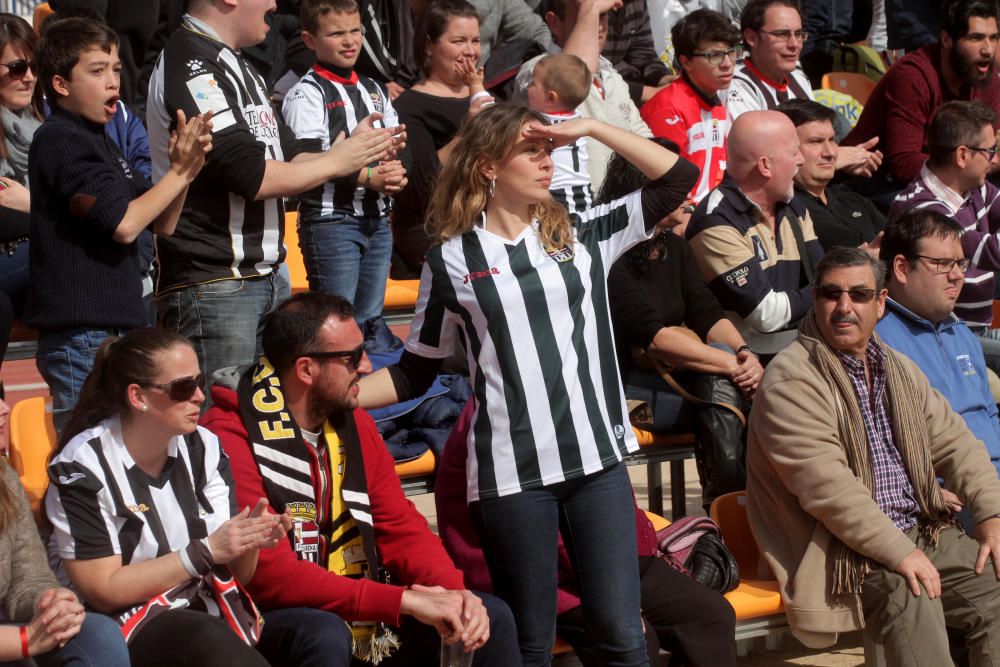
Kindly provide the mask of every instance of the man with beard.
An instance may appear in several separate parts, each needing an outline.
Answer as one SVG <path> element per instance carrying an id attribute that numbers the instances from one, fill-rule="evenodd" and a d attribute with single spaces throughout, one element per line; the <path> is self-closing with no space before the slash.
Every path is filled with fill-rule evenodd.
<path id="1" fill-rule="evenodd" d="M 216 434 L 230 458 L 238 503 L 255 494 L 266 497 L 274 510 L 290 514 L 294 523 L 287 540 L 260 556 L 255 575 L 246 586 L 261 609 L 271 634 L 257 648 L 274 664 L 349 666 L 352 657 L 384 665 L 438 665 L 438 648 L 443 642 L 476 651 L 476 664 L 503 667 L 520 664 L 516 632 L 510 609 L 498 598 L 465 590 L 463 578 L 426 522 L 404 495 L 392 460 L 371 418 L 358 407 L 358 376 L 372 371 L 350 302 L 340 296 L 307 291 L 291 297 L 265 318 L 262 343 L 265 356 L 239 376 L 235 389 L 213 386 L 214 407 L 205 415 L 204 425 Z"/>
<path id="2" fill-rule="evenodd" d="M 952 101 L 941 106 L 934 115 L 927 133 L 928 160 L 912 183 L 893 202 L 889 218 L 893 220 L 910 210 L 934 210 L 953 219 L 962 227 L 961 243 L 965 257 L 972 261 L 965 274 L 965 282 L 955 307 L 955 312 L 980 338 L 987 364 L 995 372 L 1000 372 L 1000 344 L 991 327 L 993 319 L 994 271 L 1000 270 L 1000 190 L 985 178 L 996 163 L 997 144 L 996 133 L 996 114 L 982 103 Z"/>
<path id="3" fill-rule="evenodd" d="M 970 431 L 984 443 L 995 467 L 1000 466 L 1000 422 L 997 408 L 989 389 L 984 358 L 977 339 L 952 311 L 965 279 L 964 272 L 970 262 L 963 253 L 961 240 L 962 228 L 951 218 L 928 208 L 908 212 L 888 225 L 881 242 L 880 257 L 888 268 L 886 313 L 875 328 L 885 343 L 910 358 L 927 376 L 929 383 L 943 395 L 954 411 L 961 415 Z"/>
<path id="4" fill-rule="evenodd" d="M 868 196 L 879 198 L 877 203 L 887 207 L 894 194 L 916 178 L 928 156 L 925 149 L 927 130 L 932 116 L 940 105 L 951 100 L 980 100 L 995 111 L 1000 113 L 1000 82 L 995 72 L 994 58 L 998 37 L 997 4 L 992 0 L 944 0 L 941 5 L 939 44 L 924 46 L 905 56 L 884 75 L 871 95 L 855 128 L 841 144 L 850 146 L 863 143 L 878 135 L 886 160 L 874 178 L 854 184 L 856 190 Z"/>
<path id="5" fill-rule="evenodd" d="M 839 149 L 835 138 L 834 123 L 836 115 L 834 111 L 812 100 L 794 99 L 781 104 L 777 109 L 790 118 L 796 127 L 804 162 L 795 176 L 795 194 L 809 210 L 817 237 L 824 249 L 828 250 L 834 246 L 865 246 L 875 239 L 885 223 L 885 216 L 867 199 L 848 189 L 842 184 L 830 185 L 835 175 Z"/>
<path id="6" fill-rule="evenodd" d="M 776 353 L 795 338 L 794 326 L 812 306 L 811 269 L 823 254 L 808 212 L 802 203 L 793 197 L 793 177 L 803 161 L 795 128 L 786 116 L 776 111 L 748 111 L 734 121 L 728 140 L 729 149 L 727 171 L 722 183 L 704 198 L 691 216 L 686 235 L 702 276 L 753 352 L 765 357 Z"/>
<path id="7" fill-rule="evenodd" d="M 952 665 L 947 631 L 958 634 L 973 666 L 995 665 L 1000 632 L 1000 482 L 984 448 L 912 360 L 886 346 L 873 331 L 885 308 L 884 265 L 861 249 L 837 247 L 816 268 L 815 306 L 800 324 L 797 339 L 771 363 L 760 385 L 749 420 L 747 506 L 749 523 L 766 562 L 775 574 L 792 634 L 810 648 L 831 646 L 841 633 L 863 629 L 885 647 L 886 664 L 896 667 Z M 937 478 L 969 505 L 975 528 L 970 536 L 959 530 L 941 492 Z"/>

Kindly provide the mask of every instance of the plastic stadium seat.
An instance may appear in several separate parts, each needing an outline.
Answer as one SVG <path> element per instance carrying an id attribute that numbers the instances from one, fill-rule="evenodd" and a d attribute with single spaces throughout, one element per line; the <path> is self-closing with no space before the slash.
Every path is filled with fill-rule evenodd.
<path id="1" fill-rule="evenodd" d="M 289 269 L 291 292 L 295 293 L 309 290 L 307 275 L 301 250 L 299 244 L 297 225 L 298 213 L 293 211 L 286 213 L 285 222 L 285 237 L 286 255 L 285 262 Z"/>
<path id="2" fill-rule="evenodd" d="M 384 308 L 388 310 L 413 309 L 416 303 L 419 292 L 419 280 L 396 280 L 389 278 L 387 282 L 384 300 Z"/>
<path id="3" fill-rule="evenodd" d="M 51 416 L 51 399 L 47 397 L 36 397 L 21 400 L 13 405 L 10 420 L 10 463 L 19 476 L 37 522 L 41 515 L 41 506 L 48 484 L 47 465 L 50 457 L 55 448 L 57 439 Z"/>
<path id="4" fill-rule="evenodd" d="M 836 91 L 850 95 L 857 100 L 860 104 L 865 105 L 876 85 L 874 81 L 865 75 L 849 72 L 831 72 L 823 76 L 820 88 Z"/>
<path id="5" fill-rule="evenodd" d="M 48 2 L 44 2 L 37 5 L 34 11 L 32 24 L 36 33 L 40 33 L 40 29 L 42 24 L 47 17 L 53 13 L 53 10 Z"/>

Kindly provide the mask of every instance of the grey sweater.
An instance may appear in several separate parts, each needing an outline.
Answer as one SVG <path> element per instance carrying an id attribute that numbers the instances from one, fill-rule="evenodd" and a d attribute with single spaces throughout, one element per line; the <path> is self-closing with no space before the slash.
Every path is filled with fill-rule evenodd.
<path id="1" fill-rule="evenodd" d="M 47 558 L 25 495 L 16 472 L 4 461 L 0 466 L 6 485 L 10 488 L 15 499 L 16 509 L 14 521 L 0 536 L 0 597 L 6 622 L 25 623 L 32 619 L 36 602 L 43 591 L 60 585 L 49 568 Z"/>

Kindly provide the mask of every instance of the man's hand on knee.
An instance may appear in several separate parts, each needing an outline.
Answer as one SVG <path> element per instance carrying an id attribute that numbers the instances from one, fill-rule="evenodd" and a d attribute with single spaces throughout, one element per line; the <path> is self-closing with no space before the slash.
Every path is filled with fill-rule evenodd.
<path id="1" fill-rule="evenodd" d="M 930 599 L 937 599 L 941 593 L 940 577 L 937 570 L 922 550 L 916 548 L 896 566 L 895 571 L 900 574 L 907 580 L 910 590 L 915 596 L 919 597 L 921 584 L 927 592 Z"/>
<path id="2" fill-rule="evenodd" d="M 984 570 L 987 559 L 991 557 L 997 578 L 1000 579 L 1000 518 L 992 517 L 977 524 L 973 532 L 973 536 L 980 544 L 979 552 L 975 566 L 975 571 L 978 575 Z"/>
<path id="3" fill-rule="evenodd" d="M 462 636 L 465 631 L 465 623 L 461 620 L 464 602 L 461 592 L 448 590 L 438 586 L 431 587 L 414 585 L 403 593 L 400 610 L 402 613 L 413 617 L 422 623 L 433 626 L 446 643 L 454 643 L 462 641 Z"/>
<path id="4" fill-rule="evenodd" d="M 475 650 L 481 648 L 488 641 L 490 634 L 490 624 L 488 612 L 481 599 L 469 590 L 461 590 L 460 592 L 463 602 L 462 617 L 465 627 L 462 637 L 466 650 Z"/>

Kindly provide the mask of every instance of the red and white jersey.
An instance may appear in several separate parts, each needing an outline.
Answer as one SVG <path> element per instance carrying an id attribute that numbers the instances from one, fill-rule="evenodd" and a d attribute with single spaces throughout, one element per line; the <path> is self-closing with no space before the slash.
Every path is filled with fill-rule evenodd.
<path id="1" fill-rule="evenodd" d="M 660 91 L 640 109 L 641 116 L 655 136 L 665 138 L 675 142 L 680 147 L 680 154 L 699 168 L 701 175 L 690 195 L 697 202 L 722 181 L 726 168 L 727 156 L 726 139 L 730 124 L 725 107 L 718 98 L 708 99 L 682 76 Z"/>

